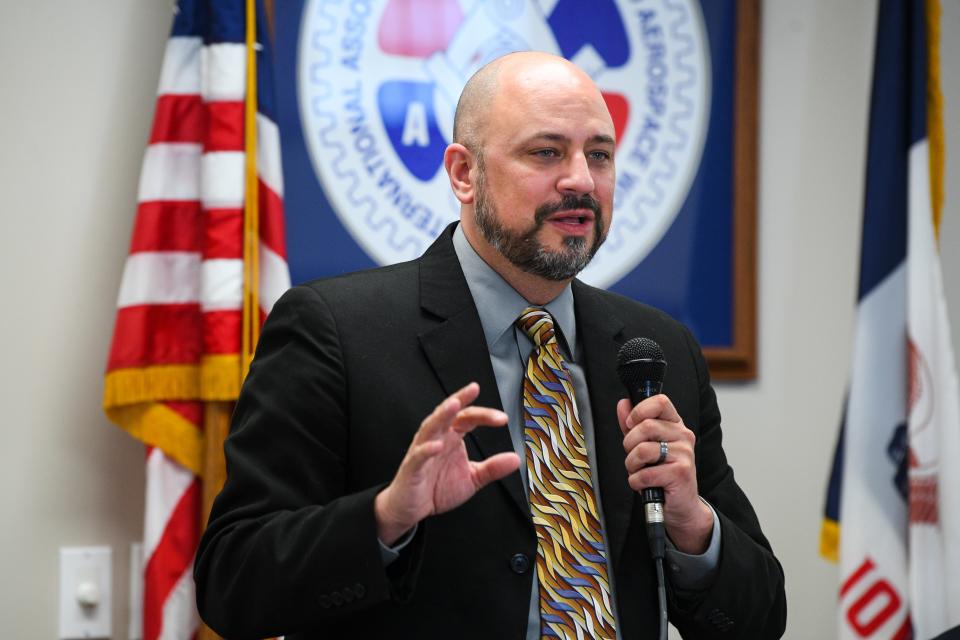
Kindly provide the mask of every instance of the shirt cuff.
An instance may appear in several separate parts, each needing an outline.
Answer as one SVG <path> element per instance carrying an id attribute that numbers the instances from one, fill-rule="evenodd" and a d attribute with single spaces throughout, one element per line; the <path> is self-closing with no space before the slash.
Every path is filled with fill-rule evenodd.
<path id="1" fill-rule="evenodd" d="M 710 541 L 707 549 L 703 554 L 695 555 L 687 554 L 678 550 L 668 538 L 666 542 L 666 556 L 669 579 L 675 588 L 686 591 L 700 591 L 706 589 L 713 581 L 719 561 L 720 545 L 721 534 L 719 517 L 711 505 L 701 497 L 700 499 L 710 508 L 713 515 L 713 527 Z"/>
<path id="2" fill-rule="evenodd" d="M 380 547 L 380 554 L 384 567 L 388 566 L 399 558 L 401 552 L 413 539 L 418 529 L 418 525 L 416 525 L 402 536 L 398 540 L 393 546 L 388 546 L 378 538 L 378 542 Z M 716 523 L 716 515 L 715 518 L 715 527 L 719 527 Z"/>

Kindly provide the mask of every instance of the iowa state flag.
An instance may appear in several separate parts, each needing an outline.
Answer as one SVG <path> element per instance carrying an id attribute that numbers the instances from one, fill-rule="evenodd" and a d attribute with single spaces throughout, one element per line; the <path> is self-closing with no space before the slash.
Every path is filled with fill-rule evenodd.
<path id="1" fill-rule="evenodd" d="M 938 51 L 939 5 L 936 1 L 880 0 L 871 106 L 859 296 L 851 383 L 828 491 L 820 553 L 840 563 L 839 638 L 927 639 L 960 624 L 960 438 L 960 396 L 944 299 L 937 241 L 944 160 Z"/>

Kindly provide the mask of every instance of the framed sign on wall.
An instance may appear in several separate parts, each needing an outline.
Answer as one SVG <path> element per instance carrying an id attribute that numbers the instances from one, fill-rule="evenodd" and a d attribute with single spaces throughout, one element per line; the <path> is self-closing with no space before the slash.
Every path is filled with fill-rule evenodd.
<path id="1" fill-rule="evenodd" d="M 453 113 L 463 84 L 481 65 L 506 52 L 535 49 L 563 55 L 585 70 L 601 88 L 614 121 L 617 137 L 615 213 L 606 243 L 580 278 L 660 308 L 690 327 L 702 344 L 715 378 L 748 379 L 756 375 L 755 303 L 756 85 L 758 41 L 758 0 L 307 0 L 275 4 L 277 113 L 282 135 L 289 264 L 293 282 L 411 259 L 421 254 L 446 225 L 459 217 L 459 204 L 451 193 L 442 164 L 443 151 L 451 138 Z"/>

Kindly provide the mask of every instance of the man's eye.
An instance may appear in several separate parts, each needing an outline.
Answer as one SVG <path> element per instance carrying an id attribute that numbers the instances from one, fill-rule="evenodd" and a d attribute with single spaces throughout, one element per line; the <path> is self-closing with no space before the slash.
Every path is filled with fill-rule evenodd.
<path id="1" fill-rule="evenodd" d="M 611 153 L 604 151 L 594 151 L 589 154 L 590 158 L 594 160 L 604 161 L 611 159 Z"/>
<path id="2" fill-rule="evenodd" d="M 557 157 L 558 155 L 557 151 L 553 149 L 539 149 L 534 152 L 534 155 L 544 158 L 550 158 Z"/>

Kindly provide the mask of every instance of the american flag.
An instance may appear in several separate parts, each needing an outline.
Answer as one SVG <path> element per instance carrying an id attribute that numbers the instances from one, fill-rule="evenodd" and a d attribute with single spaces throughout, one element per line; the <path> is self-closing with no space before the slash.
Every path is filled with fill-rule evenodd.
<path id="1" fill-rule="evenodd" d="M 192 638 L 199 628 L 191 572 L 202 523 L 202 476 L 206 468 L 204 430 L 227 420 L 265 315 L 290 283 L 285 250 L 279 131 L 273 113 L 272 79 L 265 13 L 259 0 L 179 0 L 163 61 L 152 131 L 142 166 L 136 218 L 117 303 L 118 309 L 105 380 L 104 407 L 109 418 L 147 445 L 144 543 L 143 640 Z"/>

